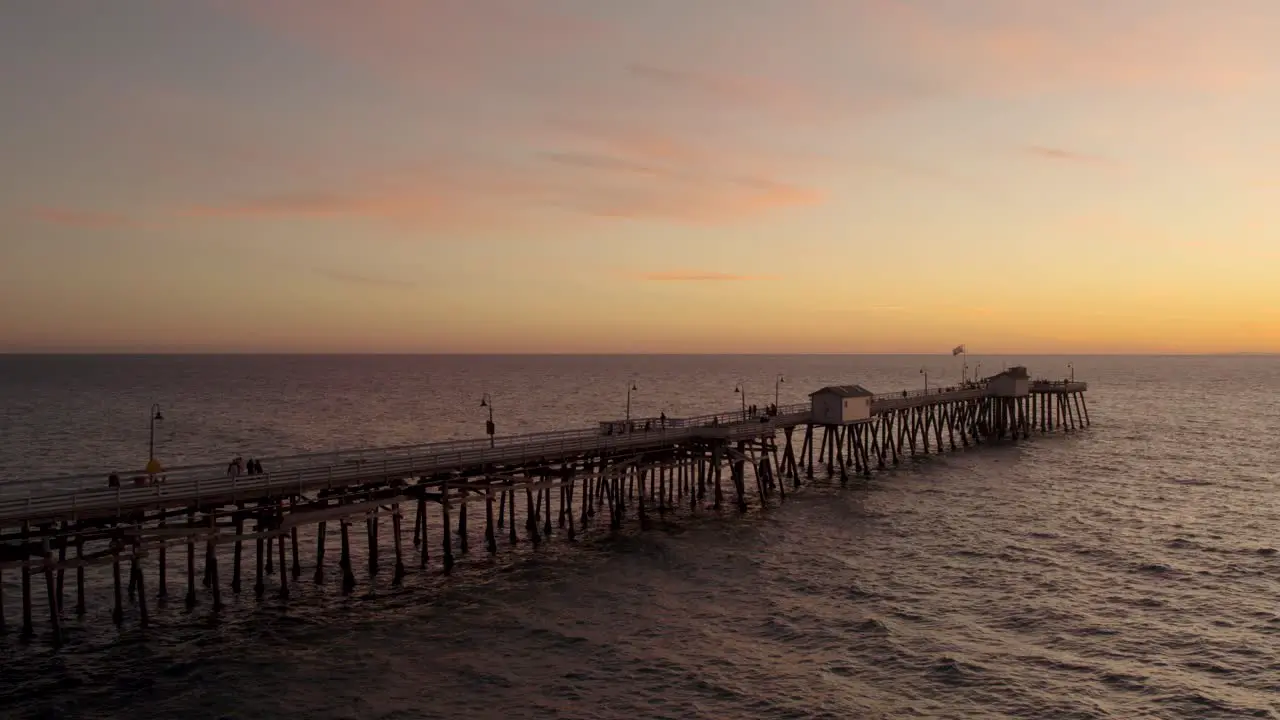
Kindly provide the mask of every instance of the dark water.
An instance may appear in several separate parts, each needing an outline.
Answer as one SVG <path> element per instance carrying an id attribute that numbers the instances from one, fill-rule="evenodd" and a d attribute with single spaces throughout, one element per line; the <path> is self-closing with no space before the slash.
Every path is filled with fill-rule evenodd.
<path id="1" fill-rule="evenodd" d="M 215 621 L 204 603 L 190 616 L 179 602 L 159 610 L 149 631 L 111 627 L 106 603 L 91 597 L 89 618 L 68 623 L 71 641 L 61 650 L 0 636 L 0 717 L 187 718 L 647 717 L 770 718 L 826 717 L 1209 718 L 1280 716 L 1280 503 L 1277 496 L 1280 358 L 1072 358 L 1077 376 L 1090 380 L 1090 431 L 939 457 L 843 488 L 823 480 L 765 511 L 675 517 L 649 533 L 501 549 L 495 562 L 474 551 L 451 577 L 412 574 L 404 590 L 392 591 L 385 571 L 375 592 L 342 599 L 334 586 L 297 585 L 292 603 L 240 597 Z M 146 448 L 146 408 L 155 400 L 166 407 L 158 454 L 170 464 L 276 451 L 475 435 L 484 422 L 478 395 L 495 394 L 501 431 L 545 430 L 623 414 L 627 380 L 636 377 L 635 413 L 685 414 L 735 406 L 734 384 L 746 382 L 749 402 L 772 402 L 774 373 L 785 371 L 784 404 L 827 382 L 861 382 L 879 391 L 921 385 L 921 357 L 669 358 L 0 358 L 0 477 L 134 466 Z M 982 358 L 984 372 L 1023 360 L 1036 375 L 1063 376 L 1068 358 Z M 928 358 L 931 380 L 952 381 L 960 371 L 949 358 Z M 16 583 L 9 572 L 4 593 L 11 624 Z"/>

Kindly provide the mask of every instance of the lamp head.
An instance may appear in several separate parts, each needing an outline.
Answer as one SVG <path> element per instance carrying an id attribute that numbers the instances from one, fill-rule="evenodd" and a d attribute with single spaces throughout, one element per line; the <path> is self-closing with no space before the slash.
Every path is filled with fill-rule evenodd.
<path id="1" fill-rule="evenodd" d="M 153 419 L 159 421 L 164 419 L 161 411 L 157 409 Z"/>
<path id="2" fill-rule="evenodd" d="M 482 399 L 480 405 L 482 407 L 487 407 L 489 404 L 487 400 L 487 395 L 486 397 L 482 397 Z"/>

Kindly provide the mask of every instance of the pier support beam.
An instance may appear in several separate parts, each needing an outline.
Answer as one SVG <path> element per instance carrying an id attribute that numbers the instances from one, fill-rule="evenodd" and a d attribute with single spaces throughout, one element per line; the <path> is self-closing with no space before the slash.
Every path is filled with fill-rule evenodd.
<path id="1" fill-rule="evenodd" d="M 402 549 L 401 526 L 401 513 L 399 504 L 397 503 L 392 505 L 392 525 L 394 540 L 395 566 L 392 583 L 393 586 L 400 586 L 405 575 L 405 567 L 403 562 Z"/>
<path id="2" fill-rule="evenodd" d="M 318 585 L 324 583 L 324 561 L 326 545 L 326 521 L 319 521 L 317 529 L 317 534 L 315 560 L 315 569 L 313 578 L 313 582 Z"/>
<path id="3" fill-rule="evenodd" d="M 341 544 L 340 567 L 342 574 L 342 591 L 344 595 L 349 595 L 356 588 L 356 581 L 354 576 L 349 535 L 350 522 L 345 517 L 340 519 L 340 534 Z M 424 537 L 424 548 L 427 542 Z"/>

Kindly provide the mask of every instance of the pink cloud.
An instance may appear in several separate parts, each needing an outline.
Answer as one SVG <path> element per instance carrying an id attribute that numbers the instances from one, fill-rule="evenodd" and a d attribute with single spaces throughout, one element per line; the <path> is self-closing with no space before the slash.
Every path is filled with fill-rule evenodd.
<path id="1" fill-rule="evenodd" d="M 1041 159 L 1097 165 L 1112 165 L 1112 161 L 1102 157 L 1058 148 L 1042 146 L 1031 146 L 1025 149 L 1028 154 Z"/>
<path id="2" fill-rule="evenodd" d="M 698 224 L 724 224 L 750 219 L 771 212 L 820 204 L 826 196 L 821 190 L 777 177 L 780 166 L 767 158 L 753 158 L 749 153 L 650 133 L 601 133 L 583 135 L 562 133 L 545 139 L 563 147 L 532 153 L 528 158 L 502 161 L 477 156 L 457 157 L 436 163 L 408 177 L 353 177 L 342 190 L 314 188 L 193 205 L 180 212 L 186 218 L 253 220 L 277 218 L 324 220 L 355 218 L 382 221 L 417 229 L 477 230 L 530 221 L 532 213 L 556 210 L 571 215 Z"/>
<path id="3" fill-rule="evenodd" d="M 796 120 L 811 120 L 831 117 L 834 111 L 832 104 L 798 85 L 785 83 L 760 77 L 674 69 L 645 64 L 635 64 L 628 68 L 629 74 L 640 80 L 676 91 L 686 91 L 695 99 L 718 104 L 730 103 L 759 111 L 768 111 L 785 118 Z"/>
<path id="4" fill-rule="evenodd" d="M 711 271 L 683 270 L 674 270 L 643 273 L 639 276 L 641 280 L 650 281 L 673 282 L 692 282 L 711 281 L 715 282 L 730 281 L 748 281 L 770 279 L 774 276 L 759 276 L 735 274 Z"/>
<path id="5" fill-rule="evenodd" d="M 1158 3 L 1154 12 L 1137 12 L 1135 8 L 1109 2 L 1029 3 L 1018 0 L 987 0 L 964 13 L 947 13 L 945 6 L 896 0 L 871 0 L 858 4 L 824 0 L 818 4 L 835 16 L 879 26 L 881 37 L 892 38 L 884 49 L 900 59 L 903 66 L 945 82 L 945 87 L 1000 93 L 1033 93 L 1066 88 L 1083 90 L 1147 88 L 1231 93 L 1257 85 L 1275 72 L 1265 57 L 1271 42 L 1265 23 L 1253 23 L 1246 8 L 1225 14 L 1201 3 Z"/>
<path id="6" fill-rule="evenodd" d="M 545 58 L 563 54 L 590 41 L 601 33 L 600 24 L 585 17 L 556 12 L 542 4 L 515 0 L 372 0 L 363 3 L 348 0 L 224 0 L 224 6 L 235 14 L 290 39 L 342 56 L 380 72 L 413 82 L 464 88 L 477 78 L 522 68 L 530 57 Z"/>
<path id="7" fill-rule="evenodd" d="M 43 223 L 73 228 L 97 230 L 105 230 L 136 226 L 138 222 L 130 216 L 119 213 L 70 208 L 40 207 L 26 212 L 27 216 Z"/>

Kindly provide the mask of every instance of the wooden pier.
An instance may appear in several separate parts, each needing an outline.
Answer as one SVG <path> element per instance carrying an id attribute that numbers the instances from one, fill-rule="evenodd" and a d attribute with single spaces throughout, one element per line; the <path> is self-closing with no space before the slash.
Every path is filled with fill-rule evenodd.
<path id="1" fill-rule="evenodd" d="M 230 476 L 221 464 L 171 469 L 160 483 L 106 488 L 103 476 L 26 481 L 0 486 L 0 632 L 17 627 L 24 637 L 35 634 L 37 603 L 57 643 L 64 638 L 63 616 L 87 614 L 87 584 L 109 581 L 112 620 L 150 623 L 149 601 L 170 602 L 170 582 L 177 581 L 188 609 L 207 602 L 211 613 L 223 609 L 223 592 L 242 593 L 251 574 L 253 595 L 263 599 L 273 574 L 272 593 L 288 600 L 291 583 L 301 583 L 304 557 L 311 582 L 322 585 L 336 571 L 341 593 L 350 594 L 359 584 L 352 525 L 364 521 L 365 583 L 374 588 L 385 561 L 396 587 L 411 570 L 452 572 L 459 558 L 473 552 L 497 553 L 500 545 L 527 542 L 535 547 L 558 534 L 570 542 L 587 532 L 617 532 L 633 517 L 643 531 L 655 515 L 688 514 L 781 501 L 818 473 L 844 481 L 897 465 L 909 458 L 997 441 L 1018 442 L 1037 432 L 1072 431 L 1090 425 L 1083 381 L 1031 381 L 1023 375 L 1001 375 L 961 386 L 867 396 L 867 416 L 841 423 L 820 423 L 810 402 L 759 413 L 733 412 L 682 419 L 644 418 L 602 423 L 590 429 L 273 458 L 269 474 Z M 4 598 L 3 581 L 7 573 L 21 574 L 21 598 Z M 76 575 L 73 607 L 67 608 L 68 572 Z M 244 553 L 254 556 L 246 570 Z"/>

